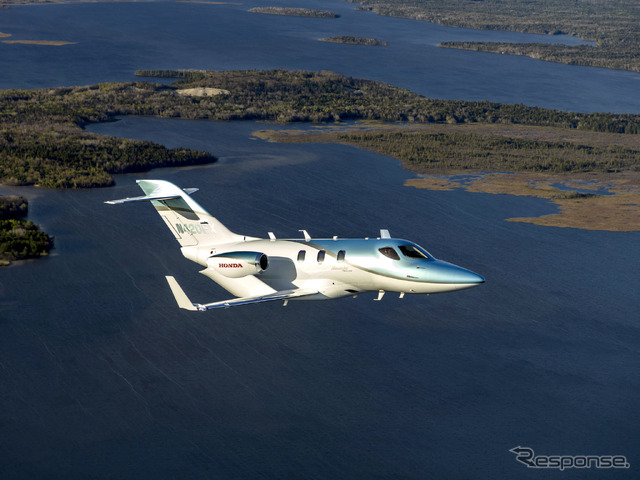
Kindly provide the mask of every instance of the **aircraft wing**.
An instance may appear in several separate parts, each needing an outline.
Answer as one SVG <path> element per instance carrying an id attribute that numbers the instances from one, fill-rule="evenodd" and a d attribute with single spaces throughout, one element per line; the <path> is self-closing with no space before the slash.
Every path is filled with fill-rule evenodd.
<path id="1" fill-rule="evenodd" d="M 296 289 L 277 291 L 264 295 L 249 297 L 240 297 L 227 300 L 204 304 L 192 303 L 173 276 L 166 276 L 167 281 L 177 302 L 179 307 L 191 311 L 205 311 L 210 309 L 225 308 L 235 306 L 279 300 L 286 300 L 294 298 L 312 295 L 319 293 L 317 290 L 307 289 Z"/>

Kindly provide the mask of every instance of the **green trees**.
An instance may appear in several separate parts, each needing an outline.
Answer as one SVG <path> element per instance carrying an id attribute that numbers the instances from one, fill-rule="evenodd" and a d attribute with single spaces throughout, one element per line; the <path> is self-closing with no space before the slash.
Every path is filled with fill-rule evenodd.
<path id="1" fill-rule="evenodd" d="M 389 44 L 385 41 L 383 41 L 373 38 L 368 38 L 352 36 L 333 36 L 331 37 L 318 39 L 321 41 L 336 43 L 355 45 L 374 46 L 386 46 Z"/>
<path id="2" fill-rule="evenodd" d="M 630 134 L 640 133 L 640 116 L 625 114 L 583 114 L 516 105 L 506 105 L 488 102 L 451 101 L 432 99 L 379 82 L 350 78 L 332 72 L 272 71 L 140 71 L 137 75 L 176 78 L 176 82 L 169 86 L 144 82 L 108 83 L 83 87 L 0 91 L 0 183 L 17 185 L 39 185 L 54 188 L 79 188 L 111 185 L 111 174 L 149 170 L 154 167 L 198 164 L 216 161 L 210 153 L 185 149 L 169 149 L 153 143 L 108 137 L 88 133 L 81 128 L 90 123 L 108 121 L 119 115 L 151 115 L 160 117 L 217 120 L 262 120 L 284 122 L 333 122 L 343 120 L 375 120 L 423 123 L 465 123 L 516 124 Z M 202 88 L 216 89 L 217 95 L 198 95 Z"/>
<path id="3" fill-rule="evenodd" d="M 302 17 L 321 18 L 337 18 L 341 15 L 331 11 L 315 10 L 303 8 L 273 7 L 256 7 L 250 9 L 249 12 L 256 13 Z"/>
<path id="4" fill-rule="evenodd" d="M 631 133 L 640 132 L 640 116 L 628 114 L 584 114 L 526 106 L 521 104 L 508 105 L 484 101 L 468 101 L 431 99 L 381 82 L 350 78 L 328 71 L 316 72 L 273 70 L 269 71 L 180 72 L 170 71 L 140 71 L 135 73 L 143 76 L 174 77 L 180 79 L 168 88 L 184 89 L 198 87 L 220 88 L 229 91 L 229 95 L 194 98 L 174 107 L 186 118 L 229 120 L 311 121 L 320 122 L 339 120 L 415 121 L 421 123 L 485 123 L 518 124 L 572 128 L 604 132 Z"/>
<path id="5" fill-rule="evenodd" d="M 12 185 L 37 185 L 53 188 L 82 188 L 112 185 L 113 181 L 110 174 L 144 171 L 161 166 L 189 165 L 214 162 L 217 158 L 209 153 L 187 149 L 168 149 L 155 143 L 114 138 L 87 133 L 81 128 L 88 123 L 106 121 L 119 114 L 136 114 L 149 115 L 162 112 L 163 87 L 141 84 L 102 84 L 89 87 L 61 88 L 34 90 L 0 90 L 0 182 Z M 151 105 L 150 98 L 155 98 L 156 105 Z"/>
<path id="6" fill-rule="evenodd" d="M 640 169 L 640 164 L 637 159 L 640 152 L 618 146 L 595 146 L 569 142 L 553 142 L 501 136 L 464 133 L 401 132 L 392 130 L 372 133 L 367 132 L 340 134 L 335 135 L 337 141 L 353 145 L 402 160 L 410 170 L 420 173 L 437 170 L 441 171 L 462 170 L 505 172 L 550 172 L 554 173 L 595 171 L 600 172 L 612 172 L 629 169 Z"/>
<path id="7" fill-rule="evenodd" d="M 24 197 L 18 196 L 0 196 L 0 220 L 3 220 L 11 218 L 15 218 L 26 217 L 28 209 L 28 202 Z"/>
<path id="8" fill-rule="evenodd" d="M 593 41 L 596 45 L 582 45 L 572 46 L 543 43 L 520 44 L 472 42 L 448 42 L 442 46 L 508 54 L 525 55 L 544 60 L 570 64 L 640 71 L 640 58 L 637 53 L 640 49 L 640 4 L 634 0 L 535 0 L 485 0 L 477 1 L 423 0 L 347 0 L 365 5 L 379 14 L 420 19 L 449 26 L 488 30 L 505 30 L 552 35 L 563 34 L 578 36 L 583 39 Z"/>
<path id="9" fill-rule="evenodd" d="M 13 196 L 0 196 L 0 266 L 6 266 L 13 260 L 33 258 L 48 254 L 53 246 L 53 238 L 41 231 L 37 225 L 24 219 L 27 213 L 28 205 L 25 198 Z"/>

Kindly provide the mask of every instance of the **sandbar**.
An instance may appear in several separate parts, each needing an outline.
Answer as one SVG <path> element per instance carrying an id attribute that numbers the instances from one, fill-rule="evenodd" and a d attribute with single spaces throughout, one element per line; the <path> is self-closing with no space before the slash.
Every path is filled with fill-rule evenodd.
<path id="1" fill-rule="evenodd" d="M 521 217 L 505 219 L 512 222 L 523 222 L 546 226 L 622 232 L 640 231 L 640 172 L 621 172 L 616 174 L 590 173 L 553 175 L 526 173 L 491 173 L 470 175 L 428 175 L 406 181 L 405 186 L 443 191 L 461 189 L 472 192 L 534 197 L 548 199 L 559 207 L 558 213 L 536 217 Z M 600 194 L 604 189 L 607 194 Z"/>
<path id="2" fill-rule="evenodd" d="M 187 96 L 195 96 L 202 97 L 206 96 L 227 95 L 231 92 L 227 90 L 217 88 L 205 87 L 195 87 L 197 88 L 181 89 L 176 90 L 176 94 Z"/>
<path id="3" fill-rule="evenodd" d="M 2 43 L 9 44 L 16 44 L 35 45 L 56 46 L 60 46 L 77 44 L 77 42 L 58 41 L 38 40 L 3 40 Z"/>

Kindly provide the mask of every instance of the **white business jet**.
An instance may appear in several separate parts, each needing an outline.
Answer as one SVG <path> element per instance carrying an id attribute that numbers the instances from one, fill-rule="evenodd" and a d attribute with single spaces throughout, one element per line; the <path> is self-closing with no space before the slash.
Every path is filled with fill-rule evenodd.
<path id="1" fill-rule="evenodd" d="M 302 229 L 303 239 L 277 239 L 271 231 L 267 239 L 234 234 L 190 197 L 197 189 L 183 189 L 169 182 L 160 180 L 137 180 L 138 184 L 146 195 L 105 202 L 111 204 L 150 200 L 180 244 L 185 257 L 205 267 L 201 272 L 238 298 L 202 304 L 191 302 L 173 276 L 166 278 L 179 307 L 187 310 L 200 311 L 283 299 L 285 305 L 291 300 L 322 300 L 353 296 L 367 292 L 377 292 L 377 300 L 381 300 L 385 292 L 397 292 L 402 299 L 405 294 L 426 294 L 447 292 L 466 289 L 477 286 L 485 281 L 483 277 L 461 267 L 436 259 L 421 247 L 410 241 L 392 238 L 387 230 L 380 230 L 380 238 L 350 239 L 313 239 Z"/>

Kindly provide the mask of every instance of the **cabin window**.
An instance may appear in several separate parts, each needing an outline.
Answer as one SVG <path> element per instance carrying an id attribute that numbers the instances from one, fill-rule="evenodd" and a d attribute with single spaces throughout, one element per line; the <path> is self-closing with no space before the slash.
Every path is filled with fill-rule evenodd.
<path id="1" fill-rule="evenodd" d="M 390 258 L 394 260 L 400 260 L 400 258 L 398 254 L 394 248 L 389 246 L 390 247 L 383 247 L 379 249 L 379 252 L 386 256 L 386 257 Z"/>
<path id="2" fill-rule="evenodd" d="M 317 261 L 320 265 L 324 261 L 326 252 L 324 250 L 320 250 L 317 255 Z"/>
<path id="3" fill-rule="evenodd" d="M 346 254 L 345 250 L 340 250 L 337 255 L 337 262 L 344 262 L 345 254 Z"/>
<path id="4" fill-rule="evenodd" d="M 304 250 L 300 250 L 298 253 L 297 257 L 297 261 L 300 262 L 304 262 L 305 260 L 306 255 L 306 251 Z"/>
<path id="5" fill-rule="evenodd" d="M 398 247 L 403 254 L 405 256 L 409 258 L 426 259 L 431 259 L 427 252 L 412 245 L 400 245 Z"/>

